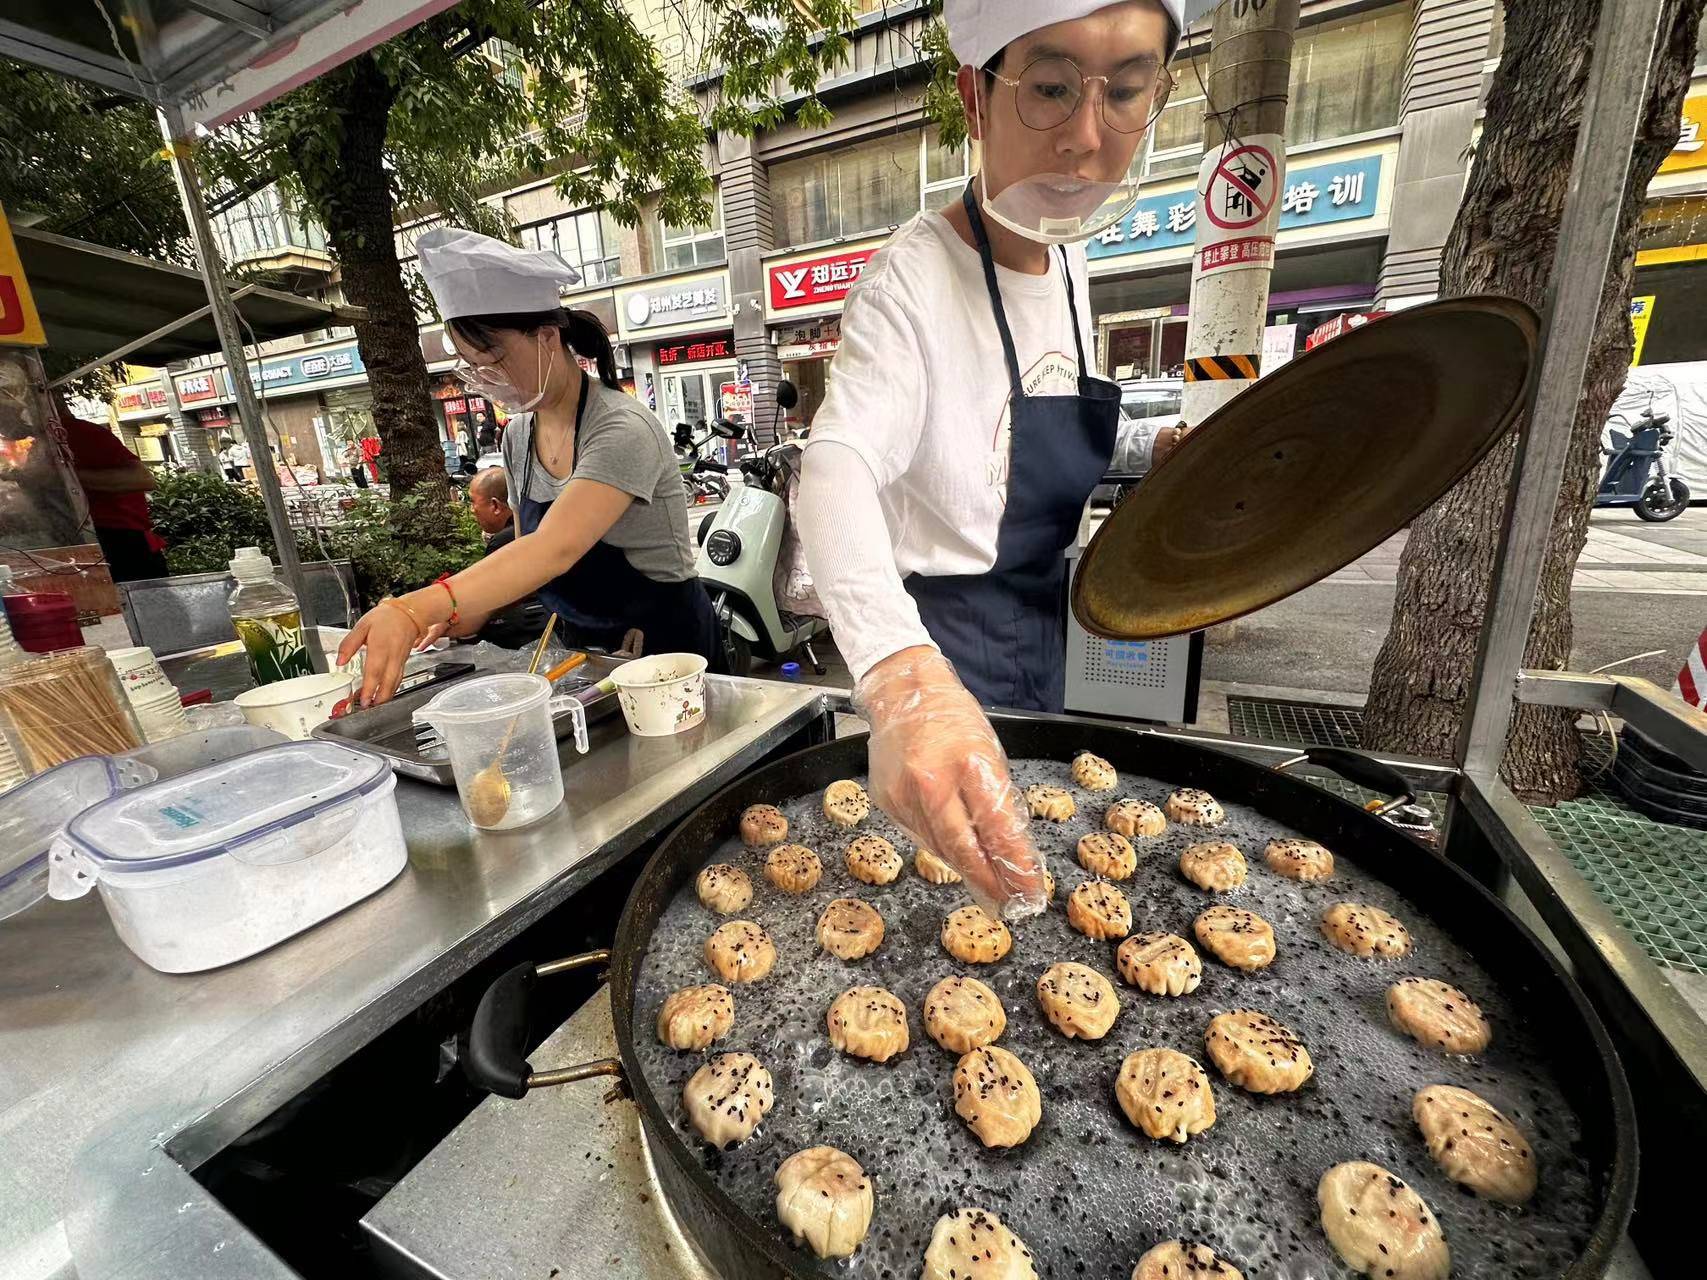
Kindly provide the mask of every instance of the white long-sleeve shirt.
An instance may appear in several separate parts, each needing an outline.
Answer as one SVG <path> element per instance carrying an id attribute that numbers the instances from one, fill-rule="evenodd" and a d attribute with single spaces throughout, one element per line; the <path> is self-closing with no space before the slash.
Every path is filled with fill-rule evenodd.
<path id="1" fill-rule="evenodd" d="M 848 297 L 827 396 L 814 421 L 803 464 L 798 525 L 816 590 L 827 611 L 841 652 L 856 680 L 890 653 L 931 641 L 902 582 L 907 575 L 978 574 L 992 568 L 1008 490 L 1010 381 L 978 254 L 939 213 L 927 212 L 909 221 L 869 263 Z M 1034 276 L 996 268 L 1026 395 L 1077 394 L 1079 364 L 1059 255 L 1051 249 L 1047 273 Z M 1067 250 L 1087 359 L 1093 359 L 1085 252 L 1077 245 Z"/>

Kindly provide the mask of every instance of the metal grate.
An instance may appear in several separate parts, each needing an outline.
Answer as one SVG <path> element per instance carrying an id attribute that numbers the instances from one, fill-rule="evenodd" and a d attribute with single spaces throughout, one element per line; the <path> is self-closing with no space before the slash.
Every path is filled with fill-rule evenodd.
<path id="1" fill-rule="evenodd" d="M 1088 683 L 1161 689 L 1166 687 L 1168 646 L 1159 642 L 1107 640 L 1087 634 L 1084 638 L 1085 678 Z"/>
<path id="2" fill-rule="evenodd" d="M 1583 797 L 1550 808 L 1535 806 L 1530 811 L 1578 871 L 1657 964 L 1707 975 L 1707 901 L 1699 887 L 1707 882 L 1707 831 L 1660 823 L 1632 809 L 1604 783 L 1611 750 L 1605 735 L 1585 735 L 1582 768 L 1588 779 Z M 1358 746 L 1362 715 L 1358 708 L 1283 700 L 1228 696 L 1229 731 L 1238 736 L 1303 745 Z M 1310 779 L 1328 790 L 1361 805 L 1374 798 L 1374 793 L 1337 779 Z M 1432 793 L 1418 796 L 1440 825 L 1445 812 L 1446 796 Z"/>
<path id="3" fill-rule="evenodd" d="M 1699 889 L 1707 880 L 1707 831 L 1658 822 L 1632 809 L 1602 782 L 1610 756 L 1605 737 L 1585 737 L 1583 769 L 1591 778 L 1582 797 L 1550 808 L 1532 807 L 1531 812 L 1607 906 L 1658 964 L 1707 975 L 1707 904 Z"/>
<path id="4" fill-rule="evenodd" d="M 1359 746 L 1363 714 L 1361 707 L 1228 695 L 1227 706 L 1230 732 L 1236 736 L 1254 738 L 1274 742 L 1355 748 Z"/>

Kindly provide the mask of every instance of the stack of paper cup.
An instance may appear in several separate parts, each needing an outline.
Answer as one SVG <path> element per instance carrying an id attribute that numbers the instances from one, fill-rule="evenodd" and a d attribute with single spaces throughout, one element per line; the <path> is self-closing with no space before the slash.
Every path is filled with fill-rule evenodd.
<path id="1" fill-rule="evenodd" d="M 112 650 L 107 653 L 148 743 L 155 743 L 188 732 L 189 726 L 177 688 L 169 681 L 149 647 L 133 647 Z"/>

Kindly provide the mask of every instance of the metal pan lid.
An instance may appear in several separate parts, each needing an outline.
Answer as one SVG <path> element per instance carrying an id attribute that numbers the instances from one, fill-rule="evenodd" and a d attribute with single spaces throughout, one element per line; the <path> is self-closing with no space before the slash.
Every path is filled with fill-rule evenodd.
<path id="1" fill-rule="evenodd" d="M 1410 523 L 1452 487 L 1519 420 L 1538 346 L 1539 317 L 1519 300 L 1488 295 L 1446 299 L 1396 313 L 1324 344 L 1261 380 L 1200 424 L 1102 524 L 1082 556 L 1070 591 L 1074 616 L 1088 632 L 1111 639 L 1155 639 L 1198 630 L 1274 604 L 1349 564 Z"/>

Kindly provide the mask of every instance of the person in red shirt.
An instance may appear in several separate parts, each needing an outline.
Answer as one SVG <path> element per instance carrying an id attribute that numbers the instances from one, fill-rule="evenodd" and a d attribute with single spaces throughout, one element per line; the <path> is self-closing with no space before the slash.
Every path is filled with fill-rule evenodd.
<path id="1" fill-rule="evenodd" d="M 86 495 L 91 521 L 114 582 L 164 577 L 170 572 L 162 550 L 166 544 L 153 529 L 147 493 L 155 487 L 155 478 L 139 458 L 106 428 L 62 411 L 60 418 L 76 475 Z"/>

